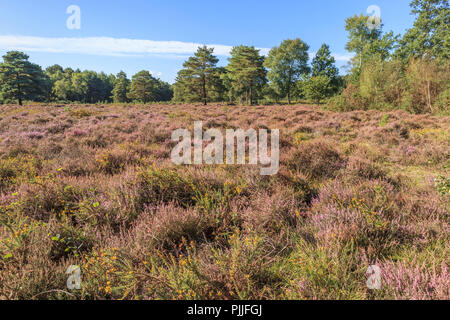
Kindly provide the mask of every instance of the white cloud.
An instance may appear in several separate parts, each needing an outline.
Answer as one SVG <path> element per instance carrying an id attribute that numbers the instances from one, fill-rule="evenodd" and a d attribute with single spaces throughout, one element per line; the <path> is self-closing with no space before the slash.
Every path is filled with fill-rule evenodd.
<path id="1" fill-rule="evenodd" d="M 84 54 L 114 56 L 140 56 L 151 55 L 162 56 L 172 58 L 184 57 L 193 53 L 204 44 L 175 41 L 157 41 L 119 38 L 101 37 L 71 38 L 54 38 L 23 36 L 0 36 L 0 48 L 11 50 L 21 50 L 35 52 L 66 53 Z M 228 56 L 233 46 L 208 44 L 208 47 L 215 47 L 215 55 L 224 56 Z"/>
<path id="2" fill-rule="evenodd" d="M 75 54 L 85 54 L 106 56 L 141 57 L 150 55 L 165 58 L 183 58 L 194 53 L 203 44 L 177 41 L 159 41 L 119 38 L 103 37 L 67 38 L 57 38 L 24 36 L 0 35 L 0 49 L 7 50 L 18 50 L 30 52 L 64 53 Z M 215 47 L 214 53 L 219 56 L 229 56 L 232 46 L 213 44 L 207 44 L 208 47 Z M 337 61 L 347 61 L 352 57 L 348 55 L 333 54 Z M 269 48 L 259 48 L 262 55 L 267 55 L 270 50 Z"/>

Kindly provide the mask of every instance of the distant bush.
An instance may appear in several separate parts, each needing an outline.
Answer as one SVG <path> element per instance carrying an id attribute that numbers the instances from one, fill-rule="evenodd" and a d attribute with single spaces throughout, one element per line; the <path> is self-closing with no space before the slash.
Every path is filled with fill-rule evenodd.
<path id="1" fill-rule="evenodd" d="M 368 109 L 368 101 L 361 95 L 359 87 L 355 84 L 349 83 L 340 95 L 335 96 L 329 99 L 327 103 L 327 107 L 333 110 L 344 112 L 355 110 L 364 110 Z"/>
<path id="2" fill-rule="evenodd" d="M 85 109 L 78 109 L 69 111 L 70 112 L 72 116 L 74 116 L 78 118 L 88 117 L 92 115 L 91 112 Z"/>

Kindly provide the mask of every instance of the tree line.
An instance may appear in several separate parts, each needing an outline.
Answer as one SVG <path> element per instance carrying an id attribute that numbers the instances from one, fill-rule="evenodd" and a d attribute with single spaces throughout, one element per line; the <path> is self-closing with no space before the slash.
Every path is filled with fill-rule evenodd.
<path id="1" fill-rule="evenodd" d="M 416 18 L 412 27 L 402 36 L 383 32 L 381 24 L 379 28 L 371 28 L 366 15 L 355 15 L 346 20 L 345 28 L 348 33 L 347 50 L 354 54 L 348 65 L 348 73 L 344 76 L 340 75 L 328 45 L 324 43 L 309 63 L 309 45 L 297 38 L 284 40 L 279 46 L 272 48 L 266 58 L 255 47 L 240 45 L 232 48 L 227 67 L 218 67 L 219 60 L 214 54 L 214 48 L 199 47 L 196 53 L 186 61 L 177 75 L 175 83 L 171 85 L 156 78 L 149 71 L 140 71 L 129 80 L 123 71 L 116 75 L 69 69 L 56 65 L 43 70 L 39 66 L 28 61 L 28 55 L 16 51 L 7 53 L 3 58 L 4 62 L 0 66 L 0 102 L 15 100 L 20 104 L 23 100 L 42 101 L 75 101 L 88 103 L 105 102 L 129 102 L 133 101 L 145 103 L 162 101 L 189 102 L 199 102 L 203 103 L 225 101 L 230 103 L 251 104 L 265 102 L 290 102 L 305 99 L 318 104 L 325 100 L 330 107 L 341 110 L 367 109 L 371 108 L 384 109 L 402 108 L 412 112 L 448 112 L 450 92 L 449 86 L 450 12 L 448 0 L 412 0 L 410 5 Z"/>
<path id="2" fill-rule="evenodd" d="M 233 48 L 226 67 L 217 67 L 218 58 L 213 55 L 213 48 L 202 47 L 184 63 L 183 69 L 179 71 L 174 88 L 174 100 L 188 102 L 200 101 L 205 104 L 210 101 L 226 101 L 252 104 L 256 101 L 278 102 L 284 100 L 291 104 L 292 100 L 305 99 L 318 104 L 326 98 L 329 107 L 344 111 L 359 109 L 391 109 L 400 108 L 416 113 L 428 112 L 435 113 L 449 113 L 450 100 L 450 66 L 449 62 L 450 44 L 450 12 L 448 0 L 414 0 L 409 4 L 416 19 L 412 27 L 402 36 L 392 32 L 384 33 L 382 24 L 377 28 L 370 27 L 368 15 L 356 15 L 346 19 L 345 28 L 348 33 L 347 50 L 354 54 L 348 65 L 348 74 L 341 77 L 327 43 L 322 45 L 309 64 L 308 45 L 300 39 L 285 40 L 278 46 L 271 49 L 267 57 L 263 57 L 256 48 L 242 45 Z"/>
<path id="3" fill-rule="evenodd" d="M 144 103 L 172 100 L 173 92 L 170 84 L 152 76 L 149 71 L 144 70 L 137 73 L 129 80 L 124 72 L 120 72 L 116 75 L 108 75 L 103 72 L 83 71 L 64 68 L 59 65 L 50 66 L 44 70 L 39 66 L 29 61 L 29 56 L 22 52 L 12 51 L 3 56 L 3 61 L 0 65 L 0 102 L 16 102 L 20 105 L 25 101 L 49 102 L 53 101 L 62 102 L 97 103 L 108 103 L 112 102 L 123 103 L 134 101 Z"/>
<path id="4" fill-rule="evenodd" d="M 209 101 L 225 101 L 251 104 L 262 99 L 272 100 L 276 102 L 286 99 L 289 105 L 293 99 L 305 96 L 317 101 L 337 93 L 343 82 L 335 63 L 328 45 L 323 44 L 315 56 L 310 67 L 308 63 L 309 57 L 309 46 L 300 39 L 289 39 L 283 41 L 280 46 L 272 48 L 267 57 L 262 56 L 256 48 L 243 45 L 232 47 L 228 65 L 224 67 L 217 67 L 218 58 L 212 54 L 214 49 L 205 46 L 198 48 L 197 52 L 184 63 L 183 69 L 179 71 L 174 86 L 174 100 L 184 102 L 202 102 L 206 105 Z M 317 85 L 318 81 L 325 87 L 318 92 Z"/>

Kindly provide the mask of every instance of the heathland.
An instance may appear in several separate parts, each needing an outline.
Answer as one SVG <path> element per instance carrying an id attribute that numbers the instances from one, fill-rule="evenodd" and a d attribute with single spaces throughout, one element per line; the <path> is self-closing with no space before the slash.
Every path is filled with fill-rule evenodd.
<path id="1" fill-rule="evenodd" d="M 0 105 L 0 299 L 374 299 L 449 299 L 449 137 L 450 117 L 426 114 L 415 115 L 402 111 L 385 112 L 376 110 L 336 112 L 305 105 L 248 106 L 179 104 L 165 105 L 63 105 L 32 104 L 24 106 Z M 280 129 L 280 172 L 272 176 L 261 176 L 258 165 L 175 165 L 170 161 L 172 131 L 179 128 L 192 129 L 194 120 L 202 120 L 204 128 Z M 371 264 L 381 267 L 381 290 L 370 290 L 366 284 L 366 271 Z M 68 290 L 66 271 L 71 264 L 81 267 L 81 290 Z"/>

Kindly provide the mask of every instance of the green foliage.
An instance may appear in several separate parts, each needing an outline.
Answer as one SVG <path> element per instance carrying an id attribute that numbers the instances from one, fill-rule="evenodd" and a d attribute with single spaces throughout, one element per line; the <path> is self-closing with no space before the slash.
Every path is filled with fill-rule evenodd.
<path id="1" fill-rule="evenodd" d="M 133 76 L 130 91 L 128 97 L 132 100 L 143 103 L 166 101 L 170 100 L 172 97 L 172 93 L 170 87 L 167 83 L 163 82 L 159 79 L 154 78 L 149 71 L 143 70 Z"/>
<path id="2" fill-rule="evenodd" d="M 267 75 L 270 82 L 270 86 L 276 95 L 282 97 L 287 97 L 289 105 L 290 104 L 293 91 L 294 91 L 296 82 L 302 78 L 305 74 L 309 73 L 308 60 L 308 52 L 309 46 L 298 38 L 294 40 L 284 40 L 279 47 L 275 47 L 271 49 L 267 58 L 264 63 L 264 66 L 269 69 Z"/>
<path id="3" fill-rule="evenodd" d="M 128 102 L 128 98 L 127 96 L 129 89 L 130 83 L 125 72 L 122 71 L 117 74 L 115 83 L 114 88 L 112 91 L 113 97 L 114 102 L 119 103 L 121 103 Z"/>
<path id="4" fill-rule="evenodd" d="M 380 121 L 379 126 L 382 127 L 386 126 L 388 122 L 389 118 L 389 115 L 387 114 L 385 114 Z"/>
<path id="5" fill-rule="evenodd" d="M 16 51 L 12 51 L 3 56 L 3 63 L 0 64 L 0 81 L 1 95 L 3 100 L 13 99 L 17 101 L 20 106 L 24 100 L 33 100 L 42 101 L 48 97 L 49 87 L 49 80 L 41 68 L 41 67 L 28 61 L 29 56 L 21 52 Z"/>
<path id="6" fill-rule="evenodd" d="M 28 61 L 28 56 L 21 52 L 13 51 L 7 53 L 4 57 L 4 63 L 0 64 L 0 103 L 7 102 L 14 99 L 21 105 L 24 100 L 39 101 L 54 101 L 90 103 L 105 103 L 112 102 L 125 103 L 131 99 L 141 102 L 171 101 L 173 94 L 172 88 L 169 84 L 153 77 L 148 71 L 142 71 L 133 77 L 134 83 L 130 83 L 125 73 L 121 72 L 116 76 L 101 72 L 74 70 L 70 68 L 63 69 L 60 65 L 53 65 L 47 68 L 44 73 L 41 67 Z"/>
<path id="7" fill-rule="evenodd" d="M 293 98 L 306 98 L 317 103 L 328 98 L 330 108 L 341 111 L 364 109 L 392 110 L 398 108 L 415 113 L 428 113 L 448 115 L 450 111 L 449 64 L 448 54 L 450 50 L 450 10 L 448 0 L 412 0 L 410 5 L 416 17 L 414 24 L 401 39 L 392 32 L 384 33 L 381 26 L 372 29 L 368 23 L 370 17 L 362 14 L 349 17 L 345 22 L 345 28 L 348 33 L 346 49 L 354 55 L 349 64 L 350 73 L 341 78 L 328 45 L 323 44 L 314 57 L 310 69 L 308 65 L 308 45 L 299 39 L 285 40 L 270 51 L 266 59 L 253 47 L 242 45 L 232 48 L 228 66 L 217 68 L 218 58 L 213 55 L 214 48 L 199 47 L 196 53 L 184 63 L 173 86 L 154 77 L 147 71 L 142 71 L 133 76 L 131 82 L 123 71 L 116 76 L 85 70 L 64 69 L 59 65 L 49 66 L 44 73 L 39 66 L 29 62 L 26 54 L 17 51 L 7 52 L 0 67 L 0 105 L 15 100 L 21 105 L 24 100 L 93 103 L 126 103 L 132 101 L 144 103 L 174 100 L 178 102 L 196 102 L 225 101 L 252 104 L 258 100 L 263 103 L 280 103 L 286 98 L 289 104 Z"/>
<path id="8" fill-rule="evenodd" d="M 401 104 L 403 94 L 405 89 L 404 72 L 403 64 L 397 60 L 384 61 L 378 57 L 375 57 L 371 59 L 363 66 L 360 77 L 360 93 L 363 98 L 369 102 L 370 107 L 380 109 L 390 109 Z"/>
<path id="9" fill-rule="evenodd" d="M 280 101 L 283 97 L 274 87 L 270 85 L 265 85 L 267 86 L 264 86 L 262 93 L 265 99 L 264 101 L 268 103 L 273 103 L 273 102 L 277 103 L 281 102 Z M 297 88 L 295 86 L 294 88 L 296 93 L 298 92 Z"/>
<path id="10" fill-rule="evenodd" d="M 320 101 L 324 99 L 329 96 L 332 91 L 331 82 L 330 78 L 324 75 L 320 75 L 318 76 L 314 76 L 308 79 L 302 83 L 302 89 L 304 94 L 306 98 L 320 105 Z"/>
<path id="11" fill-rule="evenodd" d="M 157 80 L 148 72 L 150 71 L 141 71 L 133 76 L 129 96 L 133 100 L 138 101 L 142 103 L 147 103 L 156 100 Z"/>
<path id="12" fill-rule="evenodd" d="M 75 117 L 80 119 L 82 118 L 91 116 L 92 114 L 89 110 L 85 109 L 81 109 L 71 110 L 69 109 L 70 114 Z"/>
<path id="13" fill-rule="evenodd" d="M 449 70 L 450 66 L 448 62 L 449 42 L 449 7 L 448 0 L 413 0 L 411 6 L 417 18 L 413 26 L 399 42 L 397 49 L 391 56 L 391 52 L 397 40 L 391 32 L 383 35 L 380 29 L 369 29 L 366 24 L 368 17 L 363 15 L 352 17 L 346 20 L 346 29 L 349 33 L 349 40 L 346 49 L 356 54 L 350 63 L 353 67 L 350 74 L 347 78 L 347 86 L 341 95 L 330 100 L 329 104 L 332 108 L 343 111 L 359 109 L 368 109 L 391 110 L 397 108 L 404 109 L 414 113 L 420 113 L 449 114 Z"/>
<path id="14" fill-rule="evenodd" d="M 183 69 L 179 71 L 174 87 L 175 101 L 186 101 L 190 102 L 197 101 L 202 101 L 206 105 L 208 101 L 213 101 L 217 99 L 217 94 L 221 92 L 222 88 L 219 70 L 216 66 L 218 59 L 217 57 L 213 55 L 214 48 L 208 48 L 205 46 L 197 48 L 198 49 L 194 56 L 189 58 L 183 65 Z"/>
<path id="15" fill-rule="evenodd" d="M 439 177 L 435 179 L 435 186 L 437 191 L 442 195 L 450 195 L 450 178 L 445 178 L 444 176 L 440 175 Z"/>
<path id="16" fill-rule="evenodd" d="M 334 98 L 328 103 L 338 110 L 343 111 L 362 109 L 392 110 L 398 108 L 414 113 L 422 113 L 449 114 L 448 90 L 450 63 L 436 60 L 418 59 L 412 59 L 406 67 L 400 60 L 393 59 L 385 62 L 376 57 L 363 66 L 358 84 L 348 84 L 339 97 Z"/>
<path id="17" fill-rule="evenodd" d="M 190 179 L 186 178 L 177 172 L 169 169 L 160 169 L 154 166 L 142 171 L 140 175 L 140 180 L 139 182 L 142 193 L 140 196 L 140 201 L 144 204 L 153 204 L 175 202 L 179 203 L 179 205 L 186 207 L 195 204 L 194 198 L 196 194 L 194 185 Z"/>
<path id="18" fill-rule="evenodd" d="M 312 63 L 312 77 L 323 75 L 321 76 L 327 76 L 330 80 L 330 94 L 338 92 L 342 84 L 342 80 L 339 75 L 339 71 L 335 64 L 335 60 L 331 53 L 329 46 L 325 44 L 323 44 L 314 57 Z"/>
<path id="19" fill-rule="evenodd" d="M 382 36 L 381 26 L 378 28 L 370 29 L 367 24 L 369 17 L 364 15 L 355 15 L 347 19 L 345 28 L 349 33 L 346 48 L 349 52 L 355 53 L 355 56 L 352 58 L 351 63 L 353 68 L 352 72 L 356 80 L 358 79 L 359 73 L 363 65 L 374 56 L 378 56 L 383 60 L 387 59 L 390 55 L 390 52 L 393 48 L 397 38 L 391 32 Z"/>
<path id="20" fill-rule="evenodd" d="M 114 86 L 115 76 L 108 76 L 104 73 L 97 73 L 93 71 L 83 71 L 77 70 L 75 71 L 70 68 L 64 69 L 57 64 L 46 69 L 46 73 L 51 80 L 52 88 L 51 99 L 58 101 L 75 101 L 87 103 L 108 102 L 112 101 L 111 98 L 111 92 Z"/>
<path id="21" fill-rule="evenodd" d="M 172 86 L 168 83 L 159 79 L 156 80 L 158 80 L 157 85 L 157 102 L 163 102 L 172 100 L 174 94 Z"/>
<path id="22" fill-rule="evenodd" d="M 331 52 L 329 46 L 325 44 L 323 44 L 318 51 L 313 59 L 312 64 L 312 76 L 324 75 L 332 79 L 339 77 L 339 71 L 335 65 L 335 59 L 331 56 Z"/>
<path id="23" fill-rule="evenodd" d="M 233 94 L 239 97 L 242 102 L 245 99 L 250 106 L 256 97 L 260 94 L 266 82 L 266 71 L 263 65 L 264 61 L 264 57 L 259 54 L 259 50 L 255 49 L 253 46 L 251 47 L 241 45 L 234 47 L 231 52 L 231 58 L 229 58 L 229 63 L 227 67 L 229 82 Z"/>
<path id="24" fill-rule="evenodd" d="M 52 259 L 57 260 L 61 259 L 70 255 L 77 257 L 79 257 L 80 253 L 91 248 L 92 239 L 89 239 L 86 235 L 86 233 L 79 229 L 66 224 L 62 224 L 61 230 L 57 231 L 60 232 L 55 235 L 51 236 L 52 245 L 51 248 L 51 255 Z"/>
<path id="25" fill-rule="evenodd" d="M 313 297 L 320 299 L 363 299 L 366 294 L 366 288 L 364 287 L 365 279 L 364 273 L 366 268 L 362 267 L 361 264 L 355 253 L 356 249 L 353 243 L 341 245 L 337 245 L 331 250 L 325 246 L 320 246 L 314 247 L 301 240 L 299 242 L 298 247 L 291 255 L 286 266 L 292 276 L 291 289 L 286 292 L 289 299 L 310 299 Z M 348 277 L 348 273 L 352 273 L 353 277 Z M 329 289 L 326 291 L 322 290 L 325 287 Z"/>
<path id="26" fill-rule="evenodd" d="M 450 107 L 449 109 L 450 103 L 450 89 L 447 85 L 447 87 L 445 90 L 441 92 L 435 103 L 435 108 L 437 111 L 435 113 L 449 116 L 450 114 Z"/>
<path id="27" fill-rule="evenodd" d="M 447 103 L 442 104 L 441 96 L 445 91 L 449 89 L 450 77 L 450 61 L 442 62 L 438 60 L 418 59 L 412 59 L 406 70 L 406 81 L 407 89 L 403 98 L 403 108 L 415 113 L 423 113 L 427 112 L 434 113 L 448 113 L 450 106 L 447 99 Z"/>
<path id="28" fill-rule="evenodd" d="M 426 55 L 428 58 L 437 58 L 445 60 L 449 60 L 450 44 L 450 9 L 448 0 L 413 0 L 410 5 L 412 9 L 412 13 L 417 17 L 412 28 L 409 29 L 400 41 L 400 45 L 395 53 L 397 57 L 407 62 L 412 58 L 420 58 Z"/>
<path id="29" fill-rule="evenodd" d="M 50 79 L 52 87 L 51 99 L 57 101 L 70 101 L 88 103 L 108 102 L 125 103 L 134 100 L 141 102 L 147 102 L 168 101 L 172 99 L 172 90 L 169 84 L 153 77 L 148 71 L 142 71 L 134 76 L 134 86 L 127 77 L 123 70 L 116 75 L 107 75 L 103 72 L 99 73 L 88 71 L 73 70 L 69 68 L 63 70 L 59 65 L 55 65 L 46 69 L 46 73 Z"/>

